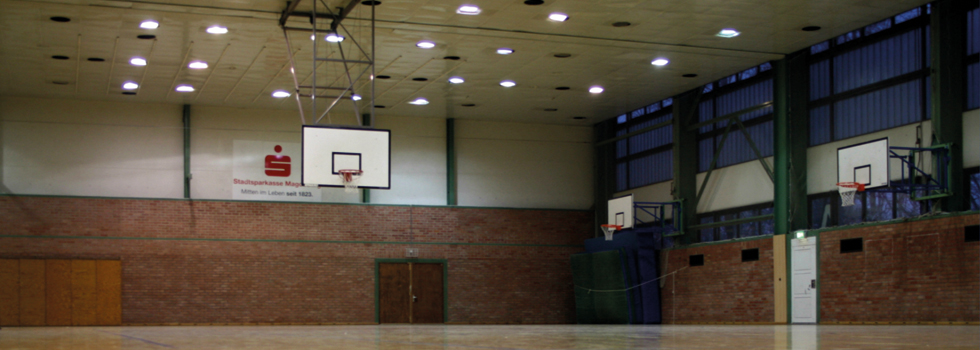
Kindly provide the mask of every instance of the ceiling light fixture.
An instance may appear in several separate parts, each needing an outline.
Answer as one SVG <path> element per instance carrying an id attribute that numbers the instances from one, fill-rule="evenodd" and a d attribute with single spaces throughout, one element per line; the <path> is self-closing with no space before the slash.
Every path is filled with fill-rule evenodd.
<path id="1" fill-rule="evenodd" d="M 566 21 L 569 17 L 567 14 L 561 13 L 550 13 L 548 17 L 549 20 L 558 22 L 562 22 Z"/>
<path id="2" fill-rule="evenodd" d="M 416 105 L 425 105 L 429 104 L 429 101 L 424 98 L 418 98 L 414 100 L 409 102 L 409 104 Z"/>
<path id="3" fill-rule="evenodd" d="M 499 84 L 504 87 L 511 87 L 516 86 L 516 83 L 513 81 L 507 80 L 503 80 L 505 81 L 501 81 Z"/>
<path id="4" fill-rule="evenodd" d="M 459 77 L 452 77 L 448 79 L 449 83 L 454 84 L 461 84 L 465 82 L 465 81 L 463 78 Z"/>
<path id="5" fill-rule="evenodd" d="M 137 66 L 143 66 L 147 65 L 147 61 L 143 58 L 137 57 L 135 57 L 130 60 L 130 62 L 131 64 Z"/>
<path id="6" fill-rule="evenodd" d="M 435 47 L 437 45 L 433 42 L 429 41 L 420 41 L 415 45 L 418 47 L 424 49 L 431 49 Z"/>
<path id="7" fill-rule="evenodd" d="M 729 28 L 725 28 L 727 29 L 722 29 L 716 36 L 724 38 L 731 38 L 739 35 L 741 33 L 737 31 L 737 30 Z"/>
<path id="8" fill-rule="evenodd" d="M 224 34 L 228 33 L 228 28 L 220 26 L 215 25 L 215 26 L 208 27 L 206 30 L 207 33 L 214 34 Z"/>
<path id="9" fill-rule="evenodd" d="M 193 86 L 188 85 L 178 85 L 175 89 L 176 91 L 181 92 L 192 92 L 196 90 L 192 87 Z"/>
<path id="10" fill-rule="evenodd" d="M 193 69 L 204 69 L 208 68 L 208 64 L 206 62 L 200 61 L 194 61 L 189 63 L 188 68 Z"/>
<path id="11" fill-rule="evenodd" d="M 478 6 L 474 5 L 463 5 L 458 8 L 456 12 L 457 14 L 468 15 L 477 15 L 481 13 L 481 9 Z"/>
<path id="12" fill-rule="evenodd" d="M 277 91 L 273 91 L 271 95 L 275 98 L 282 98 L 289 97 L 291 94 L 288 92 L 284 90 L 275 90 Z"/>
<path id="13" fill-rule="evenodd" d="M 589 88 L 589 92 L 593 94 L 598 94 L 603 92 L 604 90 L 605 89 L 600 86 L 593 86 Z"/>
<path id="14" fill-rule="evenodd" d="M 129 81 L 126 81 L 122 86 L 123 89 L 128 90 L 134 90 L 138 88 L 139 86 L 137 83 Z"/>
<path id="15" fill-rule="evenodd" d="M 496 50 L 497 53 L 501 55 L 508 55 L 513 53 L 514 51 L 513 49 L 507 48 L 500 48 Z"/>
<path id="16" fill-rule="evenodd" d="M 360 95 L 354 94 L 351 97 L 351 99 L 354 101 L 358 101 L 362 99 L 362 97 Z"/>
<path id="17" fill-rule="evenodd" d="M 147 29 L 156 29 L 159 27 L 159 23 L 155 21 L 151 20 L 145 20 L 147 21 L 143 21 L 140 25 L 140 28 Z"/>
<path id="18" fill-rule="evenodd" d="M 668 64 L 669 62 L 670 61 L 664 58 L 658 58 L 651 61 L 652 66 L 653 65 L 658 66 L 664 66 Z"/>
<path id="19" fill-rule="evenodd" d="M 68 22 L 71 20 L 70 18 L 61 16 L 52 16 L 54 17 L 50 17 L 50 20 L 57 22 L 63 23 Z"/>
<path id="20" fill-rule="evenodd" d="M 339 35 L 335 33 L 329 33 L 325 38 L 326 41 L 335 43 L 339 43 L 344 41 L 345 37 Z"/>

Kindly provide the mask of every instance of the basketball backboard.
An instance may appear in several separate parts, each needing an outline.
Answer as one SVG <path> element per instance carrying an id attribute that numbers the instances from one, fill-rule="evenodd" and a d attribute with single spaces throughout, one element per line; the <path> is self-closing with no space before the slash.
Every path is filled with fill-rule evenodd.
<path id="1" fill-rule="evenodd" d="M 634 212 L 633 198 L 632 194 L 612 199 L 608 201 L 608 224 L 613 225 L 621 225 L 623 230 L 633 228 L 634 220 L 633 216 Z"/>
<path id="2" fill-rule="evenodd" d="M 302 129 L 302 183 L 306 186 L 329 187 L 345 187 L 339 170 L 354 169 L 363 171 L 358 184 L 358 188 L 383 189 L 390 189 L 390 130 L 384 130 L 353 127 L 324 126 L 304 125 Z"/>
<path id="3" fill-rule="evenodd" d="M 880 139 L 838 148 L 838 183 L 845 182 L 856 182 L 864 185 L 866 189 L 885 187 L 889 186 L 889 147 L 887 138 Z"/>

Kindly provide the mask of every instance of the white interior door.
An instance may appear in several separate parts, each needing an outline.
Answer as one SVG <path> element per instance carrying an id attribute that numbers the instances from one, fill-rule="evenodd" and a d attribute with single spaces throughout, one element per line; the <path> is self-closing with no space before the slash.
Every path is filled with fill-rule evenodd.
<path id="1" fill-rule="evenodd" d="M 792 275 L 791 279 L 792 285 L 792 323 L 817 323 L 817 256 L 816 252 L 817 246 L 817 237 L 810 237 L 805 239 L 792 239 L 791 244 L 792 249 L 791 263 Z"/>

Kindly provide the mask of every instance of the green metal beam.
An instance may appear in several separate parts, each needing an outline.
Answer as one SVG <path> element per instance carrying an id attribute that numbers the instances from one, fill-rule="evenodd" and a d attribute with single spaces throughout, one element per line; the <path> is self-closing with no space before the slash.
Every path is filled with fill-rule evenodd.
<path id="1" fill-rule="evenodd" d="M 717 161 L 720 153 L 723 148 L 725 143 L 727 139 L 730 134 L 730 130 L 735 123 L 729 122 L 716 149 L 714 151 L 713 157 L 708 170 L 701 184 L 700 188 L 697 193 L 696 199 L 694 204 L 697 205 L 700 201 L 708 183 L 713 172 L 716 168 Z"/>
<path id="2" fill-rule="evenodd" d="M 766 214 L 757 216 L 736 219 L 719 222 L 709 223 L 694 225 L 687 228 L 691 230 L 696 230 L 727 226 L 739 225 L 740 224 L 769 220 L 774 218 L 774 214 Z"/>
<path id="3" fill-rule="evenodd" d="M 191 110 L 189 104 L 183 104 L 183 130 L 184 152 L 184 198 L 190 198 L 191 194 L 191 149 L 190 151 L 191 143 L 190 137 L 191 117 Z"/>
<path id="4" fill-rule="evenodd" d="M 809 121 L 808 117 L 809 87 L 809 67 L 806 54 L 798 54 L 786 57 L 786 84 L 777 86 L 784 87 L 788 91 L 778 92 L 786 94 L 787 105 L 788 111 L 784 111 L 787 115 L 786 122 L 789 152 L 788 153 L 788 179 L 789 183 L 788 194 L 788 217 L 790 221 L 787 233 L 808 228 L 809 205 L 807 183 L 807 157 Z"/>
<path id="5" fill-rule="evenodd" d="M 773 102 L 765 102 L 758 105 L 741 110 L 719 117 L 706 121 L 695 124 L 688 127 L 690 131 L 696 130 L 704 126 L 707 126 L 719 122 L 739 117 L 745 114 L 749 113 L 769 107 L 773 106 Z"/>
<path id="6" fill-rule="evenodd" d="M 696 112 L 701 98 L 702 90 L 700 89 L 680 95 L 674 98 L 673 109 L 673 138 L 674 142 L 672 155 L 673 159 L 673 191 L 674 199 L 682 201 L 680 227 L 685 233 L 675 244 L 687 244 L 694 243 L 695 232 L 686 228 L 696 224 L 697 202 L 697 182 L 698 158 L 697 154 L 698 146 L 696 129 L 691 130 L 690 126 L 694 124 Z"/>
<path id="7" fill-rule="evenodd" d="M 963 189 L 963 140 L 962 136 L 965 80 L 964 58 L 965 54 L 966 13 L 968 1 L 952 0 L 941 0 L 933 3 L 931 15 L 931 56 L 932 108 L 933 144 L 950 144 L 950 170 L 949 197 L 937 200 L 935 210 L 952 212 L 963 210 L 965 203 Z"/>
<path id="8" fill-rule="evenodd" d="M 446 121 L 446 137 L 447 171 L 447 205 L 453 206 L 457 205 L 457 168 L 455 146 L 455 118 L 448 118 Z"/>
<path id="9" fill-rule="evenodd" d="M 371 189 L 361 189 L 361 203 L 371 203 Z M 362 116 L 362 126 L 369 126 L 369 127 L 373 125 L 373 121 L 370 113 L 363 113 Z"/>
<path id="10" fill-rule="evenodd" d="M 774 181 L 774 176 L 773 171 L 765 160 L 765 157 L 764 157 L 745 127 L 738 117 L 731 120 L 733 120 L 739 128 L 746 139 L 750 147 L 754 152 L 757 158 L 766 172 L 769 177 L 770 181 Z"/>
<path id="11" fill-rule="evenodd" d="M 594 179 L 594 216 L 595 224 L 593 229 L 595 238 L 603 234 L 598 225 L 608 222 L 608 199 L 612 198 L 616 188 L 615 179 L 616 164 L 615 153 L 615 148 L 606 142 L 606 146 L 596 146 L 593 158 L 595 166 L 593 167 Z M 613 122 L 607 121 L 601 123 L 595 124 L 593 128 L 594 140 L 603 140 L 612 134 Z"/>
<path id="12" fill-rule="evenodd" d="M 595 144 L 596 147 L 600 147 L 614 142 L 626 139 L 630 137 L 667 126 L 672 125 L 673 123 L 673 119 L 657 124 L 652 126 L 644 128 L 622 135 L 610 139 L 606 139 Z"/>
<path id="13" fill-rule="evenodd" d="M 775 170 L 774 193 L 774 224 L 775 234 L 789 234 L 790 212 L 789 200 L 790 196 L 790 189 L 789 164 L 790 158 L 789 135 L 790 125 L 788 97 L 788 69 L 786 59 L 775 61 L 774 98 L 774 164 Z"/>

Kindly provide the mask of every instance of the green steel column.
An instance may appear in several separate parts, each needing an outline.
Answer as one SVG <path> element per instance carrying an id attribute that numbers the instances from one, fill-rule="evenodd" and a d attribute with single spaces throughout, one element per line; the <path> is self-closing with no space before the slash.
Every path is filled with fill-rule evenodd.
<path id="1" fill-rule="evenodd" d="M 775 135 L 774 150 L 774 166 L 775 170 L 774 189 L 774 210 L 775 234 L 785 234 L 790 232 L 790 152 L 790 126 L 788 92 L 788 70 L 786 59 L 775 61 L 774 98 L 774 131 Z"/>
<path id="2" fill-rule="evenodd" d="M 599 225 L 603 224 L 608 222 L 608 200 L 611 199 L 615 191 L 615 178 L 616 170 L 614 149 L 617 143 L 613 142 L 603 145 L 594 147 L 594 165 L 593 169 L 594 175 L 594 218 L 595 222 L 594 233 L 594 237 L 599 237 L 602 233 Z M 614 126 L 615 121 L 606 121 L 594 125 L 593 129 L 594 133 L 594 145 L 612 137 L 611 126 Z"/>
<path id="3" fill-rule="evenodd" d="M 371 203 L 371 194 L 370 189 L 361 189 L 361 196 L 362 194 L 361 203 Z M 372 127 L 373 123 L 370 113 L 366 113 L 362 115 L 362 126 Z"/>
<path id="4" fill-rule="evenodd" d="M 933 144 L 951 143 L 950 155 L 951 159 L 949 189 L 952 195 L 937 201 L 937 210 L 950 212 L 964 210 L 963 175 L 963 142 L 962 134 L 965 88 L 965 71 L 964 67 L 967 1 L 949 0 L 942 0 L 933 3 L 931 15 L 931 63 Z"/>
<path id="5" fill-rule="evenodd" d="M 446 132 L 447 176 L 447 205 L 452 206 L 457 205 L 457 180 L 455 142 L 455 118 L 448 118 L 446 121 Z"/>
<path id="6" fill-rule="evenodd" d="M 677 244 L 683 244 L 696 243 L 697 233 L 687 228 L 697 224 L 697 181 L 696 176 L 698 168 L 698 155 L 697 130 L 688 130 L 691 125 L 695 124 L 696 120 L 697 105 L 700 101 L 700 90 L 696 90 L 675 97 L 673 105 L 673 170 L 674 200 L 683 200 L 682 207 L 683 225 L 685 233 Z"/>
<path id="7" fill-rule="evenodd" d="M 184 198 L 191 198 L 191 166 L 190 162 L 191 152 L 190 147 L 191 143 L 190 136 L 190 119 L 191 113 L 189 104 L 183 104 L 183 130 L 184 152 Z"/>
<path id="8" fill-rule="evenodd" d="M 808 134 L 809 127 L 807 106 L 809 99 L 809 68 L 806 54 L 798 54 L 786 58 L 786 72 L 788 83 L 784 86 L 789 90 L 785 92 L 787 96 L 788 111 L 789 163 L 789 194 L 789 229 L 786 233 L 808 228 L 809 207 L 807 181 L 807 160 Z"/>

